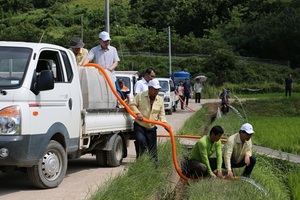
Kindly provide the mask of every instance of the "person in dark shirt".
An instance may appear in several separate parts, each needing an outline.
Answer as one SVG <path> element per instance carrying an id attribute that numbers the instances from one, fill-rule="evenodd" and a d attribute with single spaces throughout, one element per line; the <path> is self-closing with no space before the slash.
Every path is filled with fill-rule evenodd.
<path id="1" fill-rule="evenodd" d="M 292 87 L 292 76 L 290 73 L 285 79 L 285 94 L 286 98 L 289 93 L 289 97 L 291 97 Z"/>
<path id="2" fill-rule="evenodd" d="M 223 87 L 222 92 L 219 97 L 221 100 L 221 109 L 223 114 L 225 114 L 229 111 L 228 102 L 229 104 L 228 97 L 229 99 L 228 91 L 224 88 Z"/>
<path id="3" fill-rule="evenodd" d="M 183 83 L 184 91 L 184 95 L 186 103 L 187 106 L 189 102 L 189 98 L 191 98 L 192 88 L 191 83 L 190 85 L 189 80 L 187 77 L 185 80 L 185 83 Z"/>

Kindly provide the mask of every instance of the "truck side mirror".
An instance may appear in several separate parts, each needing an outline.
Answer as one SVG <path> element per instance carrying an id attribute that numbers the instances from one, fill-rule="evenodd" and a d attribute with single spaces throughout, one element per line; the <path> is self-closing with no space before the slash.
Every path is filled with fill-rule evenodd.
<path id="1" fill-rule="evenodd" d="M 42 70 L 39 75 L 35 75 L 34 73 L 32 88 L 31 86 L 31 90 L 34 94 L 38 95 L 40 91 L 50 90 L 54 88 L 54 78 L 53 71 L 51 70 Z"/>

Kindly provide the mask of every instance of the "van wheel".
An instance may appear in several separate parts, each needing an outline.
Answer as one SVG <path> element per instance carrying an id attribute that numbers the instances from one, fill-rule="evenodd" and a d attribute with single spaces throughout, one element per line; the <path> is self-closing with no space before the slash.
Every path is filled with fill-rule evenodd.
<path id="1" fill-rule="evenodd" d="M 96 159 L 97 165 L 101 167 L 105 167 L 108 166 L 107 162 L 107 158 L 106 151 L 102 150 L 97 150 L 96 153 Z"/>
<path id="2" fill-rule="evenodd" d="M 40 188 L 55 188 L 61 183 L 65 176 L 67 168 L 67 155 L 65 150 L 62 146 L 61 144 L 56 141 L 51 140 L 47 146 L 43 157 L 39 160 L 38 164 L 32 167 L 28 167 L 27 169 L 28 177 L 35 187 Z"/>
<path id="3" fill-rule="evenodd" d="M 117 135 L 114 141 L 113 146 L 111 151 L 107 151 L 107 164 L 112 167 L 116 167 L 121 165 L 123 158 L 123 153 L 124 145 L 121 136 Z"/>
<path id="4" fill-rule="evenodd" d="M 166 115 L 172 115 L 172 111 L 173 107 L 172 109 L 165 110 Z"/>

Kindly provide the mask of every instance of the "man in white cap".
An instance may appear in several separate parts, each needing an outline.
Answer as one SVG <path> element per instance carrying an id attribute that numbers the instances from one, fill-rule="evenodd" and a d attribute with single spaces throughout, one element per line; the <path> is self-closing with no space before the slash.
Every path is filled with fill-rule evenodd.
<path id="1" fill-rule="evenodd" d="M 256 163 L 256 159 L 254 155 L 252 155 L 252 144 L 251 137 L 254 133 L 254 131 L 252 125 L 248 123 L 244 123 L 240 129 L 239 133 L 230 136 L 224 146 L 223 153 L 223 163 L 222 167 L 227 169 L 227 176 L 231 178 L 234 176 L 233 171 L 232 173 L 232 168 L 239 168 L 245 166 L 246 166 L 242 174 L 242 176 L 249 177 Z"/>
<path id="2" fill-rule="evenodd" d="M 129 105 L 131 109 L 137 116 L 134 123 L 134 129 L 136 140 L 136 148 L 137 158 L 144 154 L 147 150 L 155 161 L 156 167 L 158 163 L 157 152 L 157 128 L 154 124 L 150 124 L 143 121 L 145 119 L 167 123 L 165 115 L 164 102 L 163 98 L 158 95 L 159 91 L 161 87 L 157 79 L 152 79 L 148 85 L 148 90 L 137 94 L 134 99 Z"/>
<path id="3" fill-rule="evenodd" d="M 117 50 L 115 47 L 111 46 L 110 45 L 111 38 L 108 32 L 102 31 L 99 35 L 100 43 L 99 45 L 94 47 L 90 50 L 88 55 L 84 61 L 83 65 L 87 64 L 88 63 L 93 60 L 95 63 L 108 70 L 113 73 L 115 68 L 117 67 L 119 61 L 120 61 Z"/>
<path id="4" fill-rule="evenodd" d="M 76 58 L 76 61 L 78 66 L 82 66 L 85 58 L 86 58 L 87 54 L 88 54 L 88 50 L 84 48 L 84 44 L 81 38 L 75 36 L 71 38 L 69 46 L 72 51 L 74 54 Z"/>

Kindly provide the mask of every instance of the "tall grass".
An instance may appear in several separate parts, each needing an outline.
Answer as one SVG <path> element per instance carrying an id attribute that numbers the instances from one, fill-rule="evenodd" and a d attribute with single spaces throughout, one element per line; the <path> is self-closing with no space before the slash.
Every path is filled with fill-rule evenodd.
<path id="1" fill-rule="evenodd" d="M 154 162 L 151 157 L 146 154 L 141 157 L 134 162 L 130 164 L 126 170 L 126 173 L 121 174 L 114 179 L 109 181 L 104 187 L 98 189 L 98 190 L 89 200 L 97 200 L 101 199 L 110 200 L 122 199 L 127 200 L 158 199 L 163 199 L 170 194 L 171 194 L 169 178 L 174 172 L 173 162 L 171 154 L 171 143 L 169 142 L 158 145 L 158 155 L 159 163 L 157 168 L 155 168 Z M 179 156 L 181 155 L 183 150 L 182 146 L 178 143 L 178 139 L 177 141 L 176 150 Z M 180 160 L 180 157 L 177 158 Z"/>
<path id="2" fill-rule="evenodd" d="M 300 155 L 300 136 L 299 132 L 300 128 L 299 117 L 271 117 L 255 116 L 251 118 L 251 122 L 255 128 L 256 133 L 254 135 L 253 139 L 255 144 L 267 147 L 281 151 Z"/>
<path id="3" fill-rule="evenodd" d="M 300 173 L 300 168 L 296 170 L 288 173 L 288 179 L 290 187 L 292 191 L 292 195 L 293 199 L 297 200 L 300 199 L 300 185 L 299 181 Z"/>

